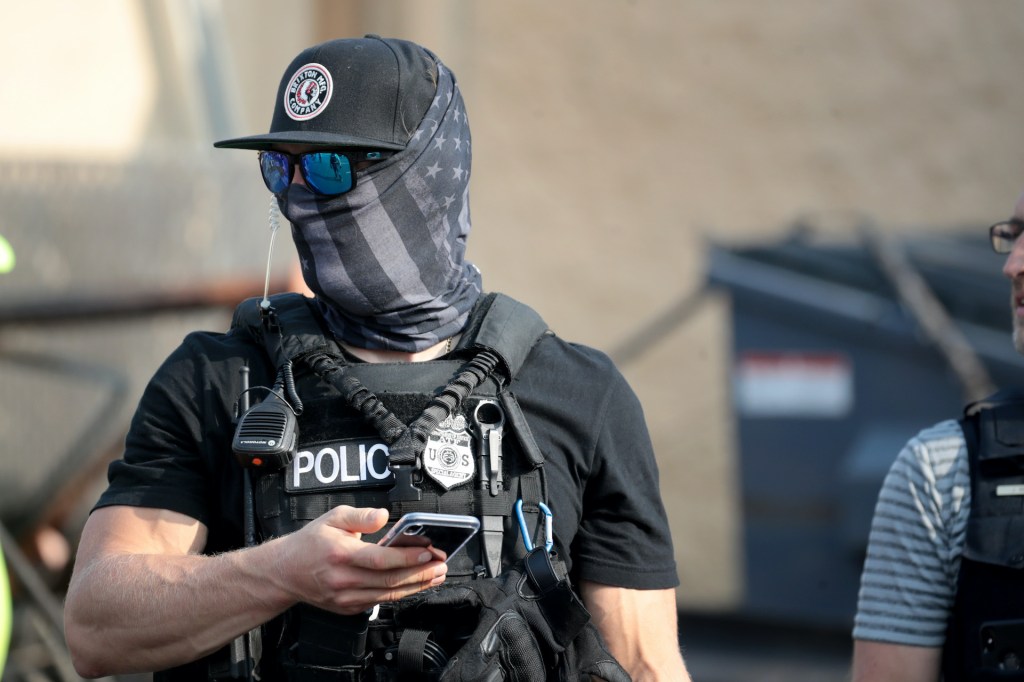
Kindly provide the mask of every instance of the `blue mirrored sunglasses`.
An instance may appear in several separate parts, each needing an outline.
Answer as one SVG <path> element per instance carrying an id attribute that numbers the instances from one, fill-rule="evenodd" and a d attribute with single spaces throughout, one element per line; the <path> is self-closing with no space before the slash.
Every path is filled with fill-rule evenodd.
<path id="1" fill-rule="evenodd" d="M 296 155 L 274 150 L 259 151 L 259 160 L 262 176 L 266 186 L 274 194 L 281 194 L 290 185 L 297 165 L 305 183 L 314 193 L 324 196 L 337 196 L 350 191 L 356 186 L 356 171 L 363 162 L 377 162 L 391 156 L 394 152 L 368 151 L 320 151 L 308 152 Z"/>

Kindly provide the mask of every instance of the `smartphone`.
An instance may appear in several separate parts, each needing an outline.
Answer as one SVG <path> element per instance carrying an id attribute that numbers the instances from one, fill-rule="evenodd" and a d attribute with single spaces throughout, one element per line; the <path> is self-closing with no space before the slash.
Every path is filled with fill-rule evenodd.
<path id="1" fill-rule="evenodd" d="M 383 546 L 410 547 L 426 547 L 431 546 L 444 552 L 446 556 L 445 561 L 449 560 L 457 552 L 478 532 L 480 525 L 479 519 L 471 516 L 420 512 L 414 512 L 403 515 L 386 534 L 377 543 Z"/>

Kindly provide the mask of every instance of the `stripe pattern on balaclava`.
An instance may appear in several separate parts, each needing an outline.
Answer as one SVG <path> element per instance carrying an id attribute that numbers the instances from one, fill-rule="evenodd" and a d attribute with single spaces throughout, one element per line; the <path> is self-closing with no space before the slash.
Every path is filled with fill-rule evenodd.
<path id="1" fill-rule="evenodd" d="M 351 192 L 332 198 L 324 198 L 293 182 L 277 201 L 290 222 L 305 282 L 313 292 L 333 334 L 343 342 L 361 348 L 418 352 L 461 331 L 482 289 L 479 269 L 465 260 L 466 241 L 471 227 L 468 189 L 471 163 L 470 131 L 463 101 L 453 74 L 432 54 L 437 70 L 437 95 L 403 151 L 358 173 L 356 186 Z"/>

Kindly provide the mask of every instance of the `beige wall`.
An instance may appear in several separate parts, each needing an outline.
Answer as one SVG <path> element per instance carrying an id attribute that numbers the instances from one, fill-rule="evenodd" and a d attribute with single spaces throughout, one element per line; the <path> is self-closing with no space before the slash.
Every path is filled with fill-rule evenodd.
<path id="1" fill-rule="evenodd" d="M 132 155 L 152 115 L 157 94 L 154 68 L 138 8 L 129 0 L 101 0 L 95 3 L 80 3 L 57 0 L 41 0 L 31 3 L 3 2 L 0 6 L 0 63 L 6 65 L 0 89 L 0 154 L 8 158 L 38 154 L 122 158 Z"/>
<path id="2" fill-rule="evenodd" d="M 0 55 L 7 66 L 0 94 L 0 158 L 37 153 L 126 156 L 164 142 L 190 144 L 206 151 L 215 122 L 193 95 L 204 65 L 197 55 L 224 56 L 221 118 L 239 134 L 266 129 L 280 72 L 298 49 L 323 38 L 372 32 L 418 39 L 439 54 L 460 77 L 473 127 L 474 158 L 472 259 L 483 269 L 487 285 L 531 301 L 562 336 L 614 350 L 653 317 L 700 286 L 705 239 L 771 238 L 803 214 L 865 213 L 888 229 L 940 229 L 983 224 L 1008 214 L 1024 175 L 1021 159 L 1024 92 L 1015 85 L 1024 56 L 1024 5 L 1017 0 L 965 3 L 958 0 L 798 0 L 769 4 L 753 0 L 520 0 L 513 2 L 415 0 L 384 2 L 232 0 L 201 2 L 40 0 L 0 5 Z M 660 459 L 682 575 L 681 602 L 718 608 L 741 598 L 734 450 L 728 401 L 727 330 L 722 302 L 714 300 L 645 357 L 622 367 L 645 403 Z M 207 23 L 206 43 L 188 31 L 200 17 Z M 825 229 L 839 231 L 849 222 L 829 219 Z"/>

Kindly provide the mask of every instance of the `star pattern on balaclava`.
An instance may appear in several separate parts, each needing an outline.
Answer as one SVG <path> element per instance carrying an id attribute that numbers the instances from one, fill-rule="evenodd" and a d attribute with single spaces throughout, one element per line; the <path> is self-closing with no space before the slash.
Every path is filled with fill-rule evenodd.
<path id="1" fill-rule="evenodd" d="M 453 74 L 436 58 L 438 92 L 404 150 L 358 174 L 354 190 L 335 198 L 318 197 L 303 186 L 293 184 L 278 198 L 283 212 L 290 220 L 306 283 L 314 293 L 333 333 L 343 341 L 360 347 L 420 351 L 460 331 L 481 291 L 480 271 L 464 260 L 466 241 L 471 227 L 468 189 L 471 165 L 471 138 L 465 107 Z"/>

